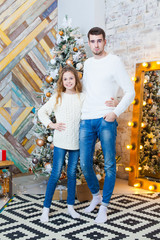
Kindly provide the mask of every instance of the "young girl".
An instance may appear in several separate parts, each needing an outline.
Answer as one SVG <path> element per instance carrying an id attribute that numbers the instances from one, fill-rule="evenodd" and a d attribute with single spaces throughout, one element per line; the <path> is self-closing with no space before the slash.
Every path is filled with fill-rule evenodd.
<path id="1" fill-rule="evenodd" d="M 74 210 L 73 206 L 75 201 L 76 175 L 77 164 L 79 157 L 79 128 L 82 104 L 84 99 L 84 95 L 82 92 L 82 86 L 80 81 L 76 70 L 73 67 L 67 66 L 62 69 L 59 79 L 57 83 L 57 90 L 55 94 L 51 97 L 47 103 L 42 106 L 38 112 L 38 116 L 40 120 L 45 126 L 55 130 L 54 133 L 54 147 L 53 166 L 50 178 L 48 182 L 44 203 L 43 212 L 40 218 L 41 222 L 48 222 L 49 209 L 51 205 L 52 199 L 56 186 L 61 174 L 62 168 L 65 158 L 66 153 L 69 153 L 68 165 L 67 170 L 67 181 L 68 197 L 67 195 L 68 213 L 74 218 L 78 218 L 81 216 Z M 56 123 L 54 123 L 50 120 L 49 116 L 53 110 L 56 118 Z"/>

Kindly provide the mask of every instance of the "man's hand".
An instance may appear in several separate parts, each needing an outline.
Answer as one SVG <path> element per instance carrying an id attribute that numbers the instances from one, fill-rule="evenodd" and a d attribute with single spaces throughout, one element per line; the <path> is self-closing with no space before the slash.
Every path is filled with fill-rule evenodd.
<path id="1" fill-rule="evenodd" d="M 105 101 L 105 105 L 109 107 L 116 107 L 118 104 L 119 103 L 117 99 L 111 98 L 111 100 L 109 100 Z"/>
<path id="2" fill-rule="evenodd" d="M 105 117 L 103 117 L 105 121 L 112 122 L 117 118 L 116 114 L 113 112 L 111 112 L 105 115 L 103 116 Z"/>
<path id="3" fill-rule="evenodd" d="M 65 127 L 65 123 L 54 123 L 52 122 L 47 126 L 51 129 L 55 129 L 59 131 L 61 131 L 65 130 L 66 126 Z"/>

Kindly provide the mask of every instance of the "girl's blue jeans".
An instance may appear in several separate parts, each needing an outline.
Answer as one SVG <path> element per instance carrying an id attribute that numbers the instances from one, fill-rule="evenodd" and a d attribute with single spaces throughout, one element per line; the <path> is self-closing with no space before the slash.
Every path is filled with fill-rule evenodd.
<path id="1" fill-rule="evenodd" d="M 52 170 L 51 175 L 48 182 L 46 192 L 44 204 L 44 207 L 50 208 L 53 196 L 56 186 L 61 174 L 63 165 L 64 164 L 65 156 L 67 152 L 68 151 L 69 154 L 67 172 L 67 183 L 68 193 L 67 200 L 67 204 L 72 205 L 74 205 L 75 199 L 76 178 L 76 173 L 77 165 L 79 157 L 79 150 L 68 150 L 63 149 L 56 147 L 54 147 L 53 166 Z"/>
<path id="2" fill-rule="evenodd" d="M 116 152 L 116 145 L 117 125 L 118 125 L 116 120 L 113 122 L 107 122 L 102 118 L 97 119 L 81 120 L 80 125 L 80 162 L 81 168 L 91 192 L 93 195 L 97 195 L 99 192 L 99 183 L 93 168 L 93 156 L 95 148 L 95 144 L 98 137 L 100 140 L 104 157 L 104 165 L 105 177 L 103 191 L 103 195 L 102 204 L 106 206 L 108 205 L 113 192 L 116 176 L 116 162 L 115 158 Z"/>

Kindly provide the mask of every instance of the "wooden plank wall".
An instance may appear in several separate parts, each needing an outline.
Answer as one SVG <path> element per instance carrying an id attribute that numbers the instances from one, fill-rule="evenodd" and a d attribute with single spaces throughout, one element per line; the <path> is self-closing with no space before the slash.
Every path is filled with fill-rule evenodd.
<path id="1" fill-rule="evenodd" d="M 53 48 L 55 42 L 56 32 L 55 28 L 57 24 L 57 0 L 0 0 L 0 149 L 7 149 L 7 158 L 13 161 L 18 168 L 23 172 L 27 172 L 27 158 L 35 148 L 35 143 L 33 133 L 33 121 L 34 109 L 40 105 L 40 99 L 36 97 L 35 92 L 39 92 L 47 70 L 47 63 L 51 58 L 50 50 Z"/>

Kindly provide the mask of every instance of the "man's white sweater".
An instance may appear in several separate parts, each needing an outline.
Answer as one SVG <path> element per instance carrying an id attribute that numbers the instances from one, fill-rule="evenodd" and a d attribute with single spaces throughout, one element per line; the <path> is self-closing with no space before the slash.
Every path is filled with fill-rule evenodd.
<path id="1" fill-rule="evenodd" d="M 125 111 L 134 99 L 135 93 L 133 85 L 129 77 L 121 60 L 118 56 L 112 54 L 108 54 L 108 55 L 100 59 L 96 59 L 92 57 L 86 60 L 84 66 L 84 72 L 83 81 L 84 89 L 86 96 L 82 109 L 82 114 L 81 119 L 95 119 L 103 117 L 106 113 L 113 112 L 118 116 Z M 116 98 L 119 87 L 123 88 L 124 95 L 117 107 L 107 107 L 104 102 L 112 98 Z"/>

